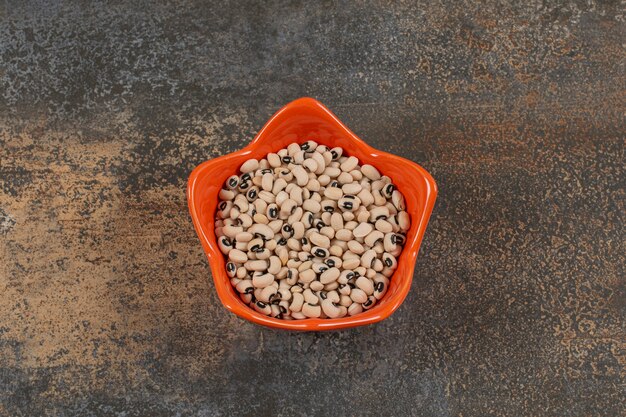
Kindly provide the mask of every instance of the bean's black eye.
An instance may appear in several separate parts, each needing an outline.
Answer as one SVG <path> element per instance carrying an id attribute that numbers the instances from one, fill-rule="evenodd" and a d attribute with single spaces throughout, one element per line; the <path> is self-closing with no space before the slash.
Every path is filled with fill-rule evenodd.
<path id="1" fill-rule="evenodd" d="M 265 308 L 266 306 L 266 304 L 264 302 L 260 301 L 258 301 L 257 304 L 258 307 L 261 308 Z"/>
<path id="2" fill-rule="evenodd" d="M 395 186 L 392 184 L 388 184 L 386 188 L 386 193 L 389 195 L 391 195 L 395 189 Z"/>
<path id="3" fill-rule="evenodd" d="M 267 168 L 265 170 L 264 168 L 261 172 L 262 174 L 271 173 L 272 171 L 271 169 Z"/>
<path id="4" fill-rule="evenodd" d="M 226 202 L 222 202 L 219 207 L 221 209 L 219 210 L 223 210 L 227 207 L 227 203 Z"/>
<path id="5" fill-rule="evenodd" d="M 226 246 L 231 246 L 231 243 L 229 239 L 225 237 L 222 240 L 223 245 Z"/>
<path id="6" fill-rule="evenodd" d="M 382 282 L 378 282 L 375 287 L 375 290 L 378 292 L 382 292 L 384 288 L 384 283 Z"/>
<path id="7" fill-rule="evenodd" d="M 301 150 L 305 150 L 305 151 L 309 149 L 310 147 L 309 143 L 307 142 L 305 142 L 301 144 L 300 148 Z"/>
<path id="8" fill-rule="evenodd" d="M 353 195 L 344 195 L 344 198 L 351 199 L 355 199 L 355 196 Z"/>
<path id="9" fill-rule="evenodd" d="M 301 240 L 301 244 L 303 245 L 307 245 L 308 243 L 308 239 L 304 237 Z"/>
<path id="10" fill-rule="evenodd" d="M 349 272 L 346 276 L 347 279 L 349 280 L 355 277 L 355 273 L 353 272 Z"/>
<path id="11" fill-rule="evenodd" d="M 327 294 L 324 292 L 320 292 L 320 298 L 324 299 L 323 300 L 327 299 Z"/>
<path id="12" fill-rule="evenodd" d="M 287 309 L 283 306 L 279 306 L 280 311 L 282 314 L 286 314 L 287 313 Z"/>
<path id="13" fill-rule="evenodd" d="M 368 307 L 368 306 L 372 305 L 373 301 L 370 299 L 368 299 L 363 305 L 364 307 Z"/>
<path id="14" fill-rule="evenodd" d="M 330 186 L 333 187 L 338 188 L 339 186 L 339 185 L 338 181 L 335 181 L 331 182 Z"/>
<path id="15" fill-rule="evenodd" d="M 320 267 L 319 269 L 320 271 L 318 272 L 322 273 L 328 270 L 328 268 L 326 267 Z"/>
<path id="16" fill-rule="evenodd" d="M 352 209 L 353 207 L 353 206 L 352 202 L 345 201 L 347 202 L 343 202 L 342 207 L 346 209 Z"/>
<path id="17" fill-rule="evenodd" d="M 270 208 L 269 212 L 270 218 L 276 218 L 278 214 L 277 208 Z"/>
<path id="18" fill-rule="evenodd" d="M 234 264 L 235 263 L 229 262 L 226 267 L 228 272 L 233 272 L 236 268 Z"/>
<path id="19" fill-rule="evenodd" d="M 229 186 L 231 187 L 235 187 L 238 183 L 238 179 L 236 178 L 231 178 L 229 181 Z"/>
<path id="20" fill-rule="evenodd" d="M 333 267 L 335 266 L 335 261 L 332 259 L 328 259 L 325 261 L 326 265 L 327 265 L 332 268 Z"/>
<path id="21" fill-rule="evenodd" d="M 391 267 L 393 263 L 391 259 L 387 257 L 384 261 L 386 266 L 389 267 Z"/>
<path id="22" fill-rule="evenodd" d="M 334 208 L 333 209 L 332 205 L 328 205 L 324 207 L 324 211 L 329 212 L 333 212 Z"/>
<path id="23" fill-rule="evenodd" d="M 323 257 L 327 254 L 326 253 L 322 248 L 315 250 L 314 254 L 318 257 Z"/>
<path id="24" fill-rule="evenodd" d="M 251 189 L 248 193 L 248 198 L 251 199 L 255 199 L 257 197 L 257 193 L 255 189 Z"/>
<path id="25" fill-rule="evenodd" d="M 293 159 L 289 156 L 285 156 L 282 158 L 282 162 L 286 164 L 289 164 L 292 160 Z"/>
<path id="26" fill-rule="evenodd" d="M 251 180 L 251 176 L 250 173 L 248 173 L 244 174 L 241 178 L 242 182 L 246 182 L 250 180 Z"/>
<path id="27" fill-rule="evenodd" d="M 332 152 L 331 150 L 331 155 L 333 160 L 336 160 L 338 157 L 339 156 L 337 152 L 333 150 Z"/>
<path id="28" fill-rule="evenodd" d="M 245 181 L 241 183 L 239 187 L 240 187 L 240 189 L 244 190 L 248 188 L 250 184 L 249 182 Z"/>
<path id="29" fill-rule="evenodd" d="M 289 225 L 284 225 L 283 227 L 283 231 L 284 231 L 288 233 L 292 231 L 292 227 Z"/>
<path id="30" fill-rule="evenodd" d="M 252 294 L 254 291 L 254 287 L 249 287 L 245 289 L 244 293 L 247 294 Z"/>
<path id="31" fill-rule="evenodd" d="M 279 245 L 283 246 L 287 244 L 287 239 L 283 237 L 276 243 Z"/>

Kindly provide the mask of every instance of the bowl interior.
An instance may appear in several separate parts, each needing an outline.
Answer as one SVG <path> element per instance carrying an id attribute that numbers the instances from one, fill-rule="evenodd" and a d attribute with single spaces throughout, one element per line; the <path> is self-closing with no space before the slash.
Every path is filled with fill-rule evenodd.
<path id="1" fill-rule="evenodd" d="M 287 105 L 272 118 L 249 145 L 240 151 L 208 161 L 196 168 L 190 178 L 188 194 L 190 209 L 194 223 L 210 262 L 216 288 L 220 299 L 227 308 L 240 316 L 258 323 L 275 327 L 305 330 L 326 329 L 348 327 L 379 321 L 390 315 L 402 302 L 408 293 L 412 279 L 416 255 L 435 199 L 436 187 L 432 177 L 420 166 L 410 161 L 372 148 L 353 134 L 329 111 L 314 99 L 301 99 Z M 294 142 L 301 143 L 310 139 L 330 147 L 341 146 L 345 154 L 357 156 L 361 164 L 368 163 L 377 167 L 382 174 L 389 176 L 404 195 L 408 212 L 411 218 L 411 225 L 405 246 L 398 260 L 398 267 L 390 281 L 390 285 L 386 294 L 372 309 L 356 316 L 336 319 L 310 319 L 294 321 L 274 319 L 258 313 L 243 303 L 230 283 L 225 271 L 225 260 L 217 245 L 214 230 L 214 224 L 219 190 L 227 178 L 237 172 L 242 163 L 251 158 L 261 159 L 269 153 L 277 151 Z"/>

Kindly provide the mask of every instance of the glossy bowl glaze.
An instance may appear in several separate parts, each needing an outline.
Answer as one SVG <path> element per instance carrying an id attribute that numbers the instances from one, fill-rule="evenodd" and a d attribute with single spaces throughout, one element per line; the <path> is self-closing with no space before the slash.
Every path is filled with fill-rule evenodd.
<path id="1" fill-rule="evenodd" d="M 412 161 L 374 149 L 361 140 L 345 126 L 322 103 L 310 98 L 301 98 L 286 105 L 271 118 L 248 146 L 239 151 L 207 161 L 195 168 L 189 177 L 187 193 L 189 208 L 194 225 L 210 264 L 216 290 L 223 305 L 234 314 L 253 322 L 271 327 L 294 330 L 315 331 L 348 328 L 377 322 L 388 317 L 402 304 L 410 289 L 416 257 L 436 198 L 437 190 L 435 181 L 427 171 Z M 237 172 L 242 163 L 251 158 L 262 159 L 269 153 L 277 151 L 293 142 L 301 143 L 310 139 L 330 147 L 341 146 L 346 154 L 356 156 L 362 164 L 372 164 L 383 174 L 389 176 L 404 196 L 411 223 L 404 248 L 398 260 L 398 267 L 391 279 L 387 293 L 373 308 L 355 316 L 331 319 L 282 320 L 263 315 L 243 303 L 230 283 L 225 268 L 225 259 L 218 246 L 214 230 L 214 224 L 219 191 L 227 178 Z"/>

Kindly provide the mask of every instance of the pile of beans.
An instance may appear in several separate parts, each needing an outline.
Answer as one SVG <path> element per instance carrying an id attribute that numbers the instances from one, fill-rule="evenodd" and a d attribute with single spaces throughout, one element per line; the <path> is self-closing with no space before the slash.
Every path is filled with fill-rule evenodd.
<path id="1" fill-rule="evenodd" d="M 241 175 L 229 176 L 220 192 L 215 231 L 220 249 L 227 258 L 226 271 L 241 299 L 260 313 L 281 319 L 334 318 L 358 314 L 373 307 L 385 294 L 397 263 L 410 223 L 402 194 L 397 190 L 389 177 L 382 175 L 371 165 L 361 165 L 355 156 L 346 156 L 340 147 L 330 148 L 310 140 L 300 145 L 294 143 L 276 153 L 270 153 L 263 160 L 249 159 L 240 167 Z"/>

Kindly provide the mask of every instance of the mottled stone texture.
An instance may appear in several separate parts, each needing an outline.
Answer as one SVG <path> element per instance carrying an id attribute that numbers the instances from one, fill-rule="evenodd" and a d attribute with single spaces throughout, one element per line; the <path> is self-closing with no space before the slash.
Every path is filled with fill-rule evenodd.
<path id="1" fill-rule="evenodd" d="M 484 6 L 470 0 L 448 4 L 404 2 L 286 2 L 230 3 L 111 1 L 2 1 L 0 14 L 0 416 L 328 415 L 391 416 L 623 416 L 626 372 L 625 301 L 625 139 L 625 17 L 618 1 L 508 1 Z M 374 326 L 333 333 L 288 333 L 257 327 L 226 312 L 215 295 L 209 268 L 189 218 L 185 198 L 186 176 L 198 163 L 244 146 L 279 106 L 304 95 L 320 99 L 368 143 L 423 164 L 435 177 L 441 190 L 415 269 L 414 284 L 406 301 L 391 318 Z"/>

